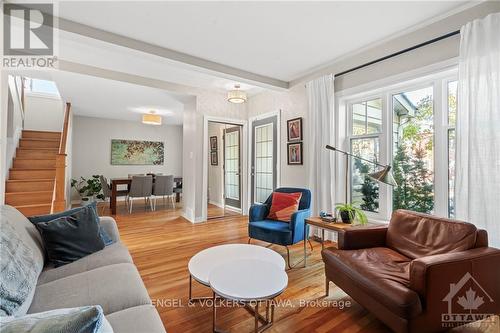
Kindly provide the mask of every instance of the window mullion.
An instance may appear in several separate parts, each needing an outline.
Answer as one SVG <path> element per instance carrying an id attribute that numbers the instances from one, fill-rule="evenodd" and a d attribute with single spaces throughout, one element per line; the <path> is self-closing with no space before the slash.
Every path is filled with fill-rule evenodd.
<path id="1" fill-rule="evenodd" d="M 446 102 L 447 91 L 444 87 L 448 84 L 446 80 L 439 79 L 434 82 L 434 168 L 434 214 L 445 217 L 448 217 L 448 182 L 447 137 L 447 100 Z"/>

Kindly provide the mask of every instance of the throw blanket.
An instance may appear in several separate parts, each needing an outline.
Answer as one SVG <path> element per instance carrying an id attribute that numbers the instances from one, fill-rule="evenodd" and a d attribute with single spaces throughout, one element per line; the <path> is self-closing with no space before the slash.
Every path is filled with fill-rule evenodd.
<path id="1" fill-rule="evenodd" d="M 25 245 L 19 238 L 13 228 L 9 223 L 2 221 L 0 228 L 0 316 L 10 316 L 21 306 L 37 283 L 37 272 L 40 271 L 42 264 L 35 261 L 32 250 Z"/>

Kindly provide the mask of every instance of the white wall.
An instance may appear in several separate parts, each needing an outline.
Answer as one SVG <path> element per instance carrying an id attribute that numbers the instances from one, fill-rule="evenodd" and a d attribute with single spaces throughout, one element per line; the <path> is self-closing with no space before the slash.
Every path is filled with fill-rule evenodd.
<path id="1" fill-rule="evenodd" d="M 208 125 L 208 136 L 207 140 L 210 140 L 211 137 L 216 136 L 217 140 L 218 165 L 216 166 L 211 165 L 210 148 L 209 149 L 207 158 L 208 160 L 208 199 L 210 203 L 219 206 L 224 206 L 223 189 L 224 184 L 223 177 L 223 131 L 226 125 L 221 123 L 209 122 Z"/>
<path id="2" fill-rule="evenodd" d="M 86 177 L 96 174 L 101 174 L 108 178 L 125 177 L 129 174 L 138 173 L 157 172 L 177 176 L 183 176 L 183 131 L 182 126 L 173 126 L 167 125 L 159 126 L 145 125 L 139 122 L 77 116 L 73 116 L 72 133 L 72 177 L 77 178 L 81 176 Z M 163 141 L 165 145 L 165 152 L 164 165 L 157 165 L 135 166 L 111 165 L 111 139 L 149 140 L 154 141 Z"/>
<path id="3" fill-rule="evenodd" d="M 53 131 L 61 132 L 64 119 L 64 111 L 63 102 L 59 99 L 48 97 L 29 94 L 25 94 L 25 129 L 28 130 Z"/>
<path id="4" fill-rule="evenodd" d="M 307 124 L 308 119 L 306 117 L 307 103 L 305 89 L 304 85 L 298 85 L 285 92 L 266 91 L 249 98 L 248 105 L 248 110 L 249 118 L 274 111 L 281 110 L 280 133 L 279 143 L 280 145 L 280 178 L 278 182 L 280 186 L 307 187 L 306 165 L 311 162 L 304 158 L 308 155 L 304 153 L 308 147 L 306 140 L 303 141 L 303 165 L 287 165 L 287 120 L 299 117 L 303 117 L 303 139 L 305 131 L 308 131 Z"/>
<path id="5" fill-rule="evenodd" d="M 225 118 L 246 120 L 248 116 L 246 104 L 233 104 L 226 101 L 226 94 L 199 89 L 190 89 L 185 92 L 193 95 L 193 100 L 184 105 L 183 141 L 184 147 L 183 181 L 184 217 L 193 222 L 199 222 L 204 220 L 204 209 L 206 214 L 206 210 L 207 202 L 203 200 L 203 195 L 206 191 L 207 184 L 203 185 L 203 163 L 206 157 L 203 151 L 204 143 L 206 139 L 204 136 L 204 116 L 222 117 Z M 246 189 L 246 181 L 244 178 L 242 187 Z"/>
<path id="6" fill-rule="evenodd" d="M 9 88 L 8 91 L 7 123 L 6 164 L 7 165 L 5 176 L 8 174 L 8 169 L 12 167 L 13 161 L 20 138 L 22 134 L 23 126 L 23 118 L 21 102 L 21 98 L 16 83 L 16 78 L 13 76 L 9 76 L 8 81 Z M 19 83 L 20 78 L 16 77 Z"/>
<path id="7" fill-rule="evenodd" d="M 4 204 L 5 194 L 5 181 L 8 170 L 6 158 L 7 150 L 7 127 L 8 105 L 8 74 L 4 71 L 0 71 L 0 204 Z"/>

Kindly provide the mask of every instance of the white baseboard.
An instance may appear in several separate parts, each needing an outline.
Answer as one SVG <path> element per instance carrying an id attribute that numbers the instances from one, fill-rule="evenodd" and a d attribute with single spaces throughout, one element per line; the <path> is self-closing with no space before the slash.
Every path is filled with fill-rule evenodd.
<path id="1" fill-rule="evenodd" d="M 236 208 L 228 205 L 227 204 L 224 208 L 231 211 L 241 214 L 242 214 L 242 209 L 240 208 Z"/>
<path id="2" fill-rule="evenodd" d="M 223 203 L 210 200 L 209 199 L 209 204 L 211 204 L 221 208 L 224 208 L 224 204 Z"/>

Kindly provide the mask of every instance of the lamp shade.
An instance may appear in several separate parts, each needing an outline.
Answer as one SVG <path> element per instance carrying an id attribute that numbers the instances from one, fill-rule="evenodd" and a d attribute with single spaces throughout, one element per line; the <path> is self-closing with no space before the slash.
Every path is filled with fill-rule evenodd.
<path id="1" fill-rule="evenodd" d="M 142 122 L 143 124 L 156 125 L 161 125 L 162 123 L 162 119 L 160 115 L 154 114 L 144 114 L 142 117 Z"/>
<path id="2" fill-rule="evenodd" d="M 391 169 L 391 166 L 387 165 L 382 170 L 372 173 L 368 174 L 369 177 L 375 180 L 386 184 L 392 186 L 397 186 L 396 180 L 395 182 Z"/>
<path id="3" fill-rule="evenodd" d="M 239 90 L 240 86 L 239 85 L 235 85 L 235 89 L 228 92 L 227 99 L 229 102 L 239 104 L 243 103 L 247 101 L 247 95 L 245 91 Z"/>

